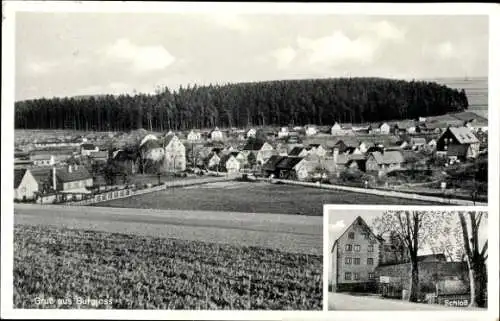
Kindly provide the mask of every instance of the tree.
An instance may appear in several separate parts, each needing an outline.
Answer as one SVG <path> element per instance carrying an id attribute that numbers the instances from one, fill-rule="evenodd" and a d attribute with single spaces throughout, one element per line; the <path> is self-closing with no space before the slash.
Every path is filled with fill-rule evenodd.
<path id="1" fill-rule="evenodd" d="M 381 217 L 376 217 L 373 223 L 376 229 L 381 235 L 385 233 L 391 233 L 392 237 L 397 237 L 404 245 L 410 259 L 411 269 L 410 293 L 409 302 L 417 302 L 419 298 L 419 282 L 418 253 L 419 249 L 426 245 L 432 244 L 434 240 L 430 236 L 437 234 L 445 216 L 433 211 L 404 211 L 400 210 L 398 211 L 387 211 L 383 213 Z"/>
<path id="2" fill-rule="evenodd" d="M 469 270 L 470 290 L 470 294 L 471 298 L 469 307 L 485 307 L 487 303 L 485 294 L 487 289 L 487 270 L 486 266 L 488 242 L 487 239 L 482 246 L 480 246 L 479 229 L 484 218 L 488 216 L 486 212 L 467 211 L 469 212 L 460 211 L 458 213 L 462 234 L 465 255 Z"/>
<path id="3" fill-rule="evenodd" d="M 254 168 L 254 167 L 257 163 L 256 157 L 254 153 L 252 152 L 250 152 L 247 157 L 247 161 L 250 168 Z"/>

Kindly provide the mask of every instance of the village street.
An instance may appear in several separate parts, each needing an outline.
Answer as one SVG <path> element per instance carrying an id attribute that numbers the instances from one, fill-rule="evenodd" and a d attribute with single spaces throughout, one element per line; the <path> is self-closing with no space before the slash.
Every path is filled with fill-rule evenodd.
<path id="1" fill-rule="evenodd" d="M 390 299 L 384 299 L 373 296 L 357 296 L 341 293 L 337 293 L 329 292 L 328 297 L 328 310 L 392 310 L 390 311 L 398 310 L 457 310 L 457 308 L 447 307 L 443 305 L 412 303 L 405 301 Z M 469 311 L 473 308 L 463 308 Z M 478 308 L 477 310 L 482 310 Z"/>

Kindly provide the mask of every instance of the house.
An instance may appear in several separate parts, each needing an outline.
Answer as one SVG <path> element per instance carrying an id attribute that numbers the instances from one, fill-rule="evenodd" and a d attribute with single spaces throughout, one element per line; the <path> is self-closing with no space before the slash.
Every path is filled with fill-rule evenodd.
<path id="1" fill-rule="evenodd" d="M 246 137 L 249 138 L 255 138 L 257 133 L 257 130 L 253 128 L 252 128 L 248 130 L 246 134 Z"/>
<path id="2" fill-rule="evenodd" d="M 308 155 L 308 151 L 304 147 L 300 146 L 295 146 L 297 147 L 293 147 L 288 154 L 288 156 L 300 157 L 304 157 Z"/>
<path id="3" fill-rule="evenodd" d="M 221 130 L 218 129 L 218 127 L 215 127 L 209 134 L 210 139 L 213 141 L 222 141 L 224 140 L 224 136 Z"/>
<path id="4" fill-rule="evenodd" d="M 188 133 L 187 138 L 187 140 L 190 142 L 197 142 L 201 141 L 202 137 L 201 133 L 198 131 L 192 130 Z"/>
<path id="5" fill-rule="evenodd" d="M 274 153 L 275 152 L 273 146 L 268 143 L 260 140 L 256 140 L 252 139 L 248 141 L 247 142 L 243 148 L 243 151 L 247 151 L 253 153 L 255 156 L 257 164 L 264 164 Z"/>
<path id="6" fill-rule="evenodd" d="M 142 139 L 139 144 L 139 148 L 143 146 L 142 145 L 146 142 L 150 140 L 157 140 L 157 137 L 155 135 L 151 134 L 146 134 L 148 135 L 145 135 Z"/>
<path id="7" fill-rule="evenodd" d="M 250 151 L 239 151 L 235 157 L 240 163 L 241 164 L 240 168 L 245 167 L 247 164 L 248 166 L 248 156 L 250 153 Z"/>
<path id="8" fill-rule="evenodd" d="M 149 163 L 163 161 L 165 155 L 165 151 L 161 143 L 158 139 L 151 139 L 146 141 L 140 146 L 139 150 L 142 160 Z"/>
<path id="9" fill-rule="evenodd" d="M 288 127 L 281 127 L 278 133 L 278 138 L 284 138 L 288 137 L 289 133 L 289 131 Z"/>
<path id="10" fill-rule="evenodd" d="M 46 154 L 35 154 L 30 157 L 30 159 L 33 163 L 34 166 L 41 166 L 39 167 L 46 166 L 52 166 L 56 163 L 54 155 Z"/>
<path id="11" fill-rule="evenodd" d="M 426 139 L 422 137 L 412 137 L 410 140 L 410 144 L 414 150 L 419 150 L 425 146 L 426 146 Z"/>
<path id="12" fill-rule="evenodd" d="M 14 169 L 14 200 L 23 201 L 32 200 L 36 198 L 36 194 L 39 190 L 39 186 L 37 181 L 29 169 L 23 168 L 18 169 Z"/>
<path id="13" fill-rule="evenodd" d="M 207 169 L 214 170 L 219 170 L 219 167 L 221 159 L 217 154 L 213 153 L 212 153 L 208 155 L 204 161 L 205 166 Z"/>
<path id="14" fill-rule="evenodd" d="M 68 165 L 70 166 L 58 168 L 53 167 L 52 173 L 52 177 L 51 177 L 53 184 L 52 188 L 57 191 L 60 191 L 64 193 L 76 193 L 80 194 L 82 193 L 86 194 L 90 192 L 85 188 L 93 186 L 93 180 L 92 176 L 84 166 L 74 165 Z"/>
<path id="15" fill-rule="evenodd" d="M 295 165 L 297 165 L 301 160 L 302 162 L 303 157 L 299 157 L 287 156 L 280 161 L 276 164 L 276 172 L 278 173 L 278 177 L 280 178 L 289 179 L 293 179 L 297 177 L 295 171 Z"/>
<path id="16" fill-rule="evenodd" d="M 434 150 L 435 148 L 436 150 L 437 143 L 436 139 L 432 139 L 427 142 L 427 146 Z"/>
<path id="17" fill-rule="evenodd" d="M 306 148 L 307 153 L 310 155 L 315 155 L 319 157 L 325 157 L 327 153 L 327 151 L 323 148 L 321 144 L 309 144 Z"/>
<path id="18" fill-rule="evenodd" d="M 368 141 L 362 141 L 358 146 L 359 151 L 364 154 L 365 153 L 367 152 L 369 148 L 374 146 L 376 145 L 372 142 Z"/>
<path id="19" fill-rule="evenodd" d="M 229 174 L 234 174 L 239 172 L 241 167 L 241 165 L 239 161 L 231 154 L 226 154 L 228 155 L 223 155 L 220 159 L 220 167 L 221 171 L 225 171 Z"/>
<path id="20" fill-rule="evenodd" d="M 305 126 L 305 132 L 306 136 L 313 136 L 317 134 L 318 132 L 318 130 L 316 126 L 314 125 L 309 125 Z"/>
<path id="21" fill-rule="evenodd" d="M 400 169 L 402 164 L 404 160 L 402 153 L 399 151 L 386 151 L 382 153 L 378 152 L 371 153 L 368 157 L 366 163 L 366 171 L 378 171 L 379 173 L 384 172 L 388 172 L 396 169 Z"/>
<path id="22" fill-rule="evenodd" d="M 172 172 L 183 171 L 186 169 L 186 149 L 184 145 L 180 140 L 175 134 L 165 135 L 164 142 L 164 150 L 163 169 L 168 172 Z"/>
<path id="23" fill-rule="evenodd" d="M 93 144 L 85 143 L 81 145 L 80 146 L 80 154 L 83 156 L 88 156 L 92 153 L 100 151 L 99 150 L 99 148 Z"/>
<path id="24" fill-rule="evenodd" d="M 344 131 L 340 123 L 339 122 L 335 122 L 331 128 L 331 135 L 340 135 L 344 134 Z"/>
<path id="25" fill-rule="evenodd" d="M 332 271 L 331 284 L 334 292 L 352 291 L 353 292 L 375 292 L 377 283 L 375 270 L 379 263 L 379 257 L 381 242 L 364 220 L 359 215 L 346 230 L 335 240 L 331 251 L 332 255 Z"/>
<path id="26" fill-rule="evenodd" d="M 314 172 L 320 169 L 322 165 L 319 157 L 310 155 L 304 158 L 293 167 L 296 177 L 299 181 L 304 181 L 308 179 Z"/>
<path id="27" fill-rule="evenodd" d="M 383 134 L 389 134 L 391 130 L 391 126 L 387 123 L 385 122 L 381 124 L 380 124 L 378 128 L 380 133 Z"/>
<path id="28" fill-rule="evenodd" d="M 436 146 L 436 150 L 442 153 L 446 153 L 448 157 L 462 159 L 477 158 L 478 154 L 479 154 L 480 142 L 470 128 L 464 127 L 450 127 L 438 138 Z"/>
<path id="29" fill-rule="evenodd" d="M 276 165 L 288 156 L 274 155 L 273 155 L 263 164 L 262 169 L 263 173 L 267 176 L 273 175 L 276 177 L 280 176 L 279 175 L 279 171 L 277 169 Z"/>

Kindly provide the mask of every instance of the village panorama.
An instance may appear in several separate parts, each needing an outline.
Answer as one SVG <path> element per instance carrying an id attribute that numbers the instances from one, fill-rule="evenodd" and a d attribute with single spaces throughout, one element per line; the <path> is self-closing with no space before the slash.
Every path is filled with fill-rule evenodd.
<path id="1" fill-rule="evenodd" d="M 477 205 L 487 203 L 487 119 L 469 111 L 466 92 L 428 82 L 412 82 L 371 78 L 333 79 L 271 82 L 187 88 L 172 93 L 167 89 L 154 95 L 113 95 L 28 100 L 16 103 L 14 190 L 15 214 L 14 305 L 19 308 L 222 309 L 321 310 L 323 302 L 322 225 L 323 204 Z"/>

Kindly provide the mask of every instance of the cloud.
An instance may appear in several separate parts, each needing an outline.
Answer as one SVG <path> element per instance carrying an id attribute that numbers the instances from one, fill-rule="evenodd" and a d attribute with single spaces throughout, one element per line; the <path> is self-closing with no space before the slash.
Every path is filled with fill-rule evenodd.
<path id="1" fill-rule="evenodd" d="M 374 23 L 373 25 L 369 26 L 371 30 L 375 31 L 379 38 L 398 41 L 403 40 L 405 39 L 406 31 L 398 28 L 393 24 L 392 24 L 385 20 Z"/>
<path id="2" fill-rule="evenodd" d="M 327 63 L 333 65 L 341 64 L 347 61 L 353 61 L 363 63 L 367 63 L 372 61 L 377 45 L 373 41 L 368 38 L 358 38 L 353 40 L 348 37 L 341 31 L 335 31 L 332 35 L 315 39 L 311 39 L 299 36 L 298 35 L 297 42 L 299 48 L 305 52 L 308 58 L 309 63 L 314 64 L 323 64 Z"/>
<path id="3" fill-rule="evenodd" d="M 140 46 L 133 44 L 129 39 L 123 38 L 117 40 L 117 41 L 105 49 L 105 55 L 110 59 L 122 62 L 131 63 L 133 70 L 137 72 L 145 72 L 158 70 L 162 70 L 174 63 L 176 58 L 169 53 L 162 45 L 150 46 Z"/>
<path id="4" fill-rule="evenodd" d="M 42 74 L 46 74 L 50 72 L 56 67 L 58 66 L 58 63 L 56 62 L 44 61 L 46 62 L 29 62 L 26 66 L 28 72 L 32 74 L 40 75 Z"/>
<path id="5" fill-rule="evenodd" d="M 271 54 L 275 59 L 277 64 L 278 69 L 283 69 L 289 66 L 292 61 L 294 60 L 297 55 L 297 51 L 290 46 L 286 47 L 280 48 L 272 51 Z"/>
<path id="6" fill-rule="evenodd" d="M 333 224 L 329 224 L 329 231 L 337 231 L 343 229 L 345 226 L 344 220 L 339 220 Z"/>
<path id="7" fill-rule="evenodd" d="M 451 43 L 447 41 L 448 42 L 440 43 L 440 44 L 436 46 L 436 53 L 442 58 L 450 58 L 454 57 L 456 52 L 454 47 Z"/>
<path id="8" fill-rule="evenodd" d="M 221 27 L 236 31 L 245 32 L 250 29 L 250 24 L 244 19 L 240 16 L 232 14 L 225 14 L 219 13 L 221 14 L 216 14 L 208 15 L 207 18 L 208 21 L 212 22 Z"/>

